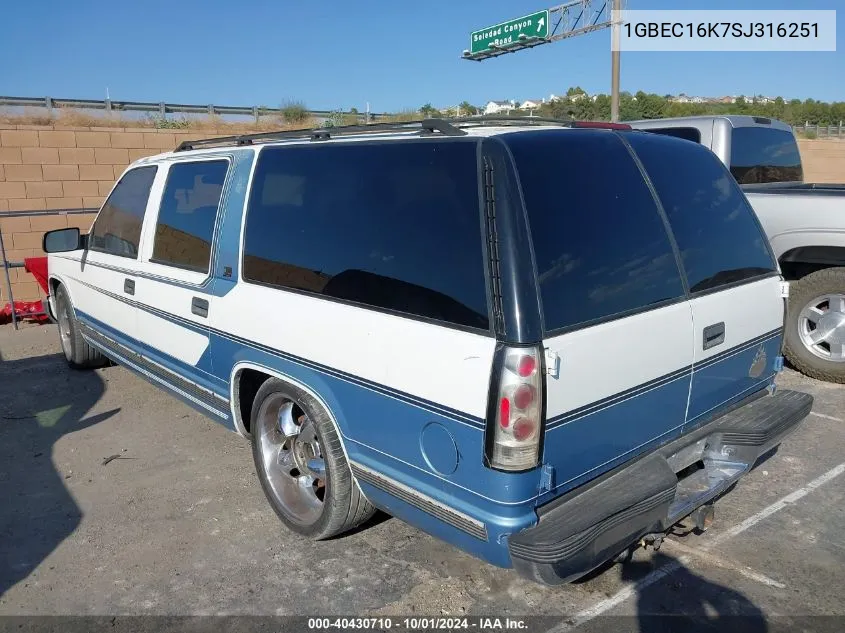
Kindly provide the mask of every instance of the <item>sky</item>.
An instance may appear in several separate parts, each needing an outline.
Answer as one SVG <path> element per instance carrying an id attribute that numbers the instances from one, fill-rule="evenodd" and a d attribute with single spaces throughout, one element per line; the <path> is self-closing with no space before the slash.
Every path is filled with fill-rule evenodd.
<path id="1" fill-rule="evenodd" d="M 310 110 L 365 108 L 368 101 L 372 112 L 417 109 L 427 102 L 442 108 L 466 100 L 479 106 L 489 100 L 534 99 L 562 93 L 576 84 L 590 93 L 610 91 L 610 33 L 607 29 L 479 63 L 460 59 L 471 31 L 554 5 L 537 0 L 358 0 L 349 3 L 336 0 L 143 0 L 42 0 L 35 2 L 0 0 L 4 35 L 0 40 L 0 94 L 11 96 L 104 99 L 107 90 L 113 100 L 277 107 L 288 101 L 302 101 Z M 621 90 L 708 96 L 750 94 L 830 101 L 845 99 L 845 26 L 839 24 L 836 52 L 758 53 L 722 52 L 656 53 L 630 52 L 621 55 Z M 628 9 L 845 9 L 845 0 L 627 0 Z"/>

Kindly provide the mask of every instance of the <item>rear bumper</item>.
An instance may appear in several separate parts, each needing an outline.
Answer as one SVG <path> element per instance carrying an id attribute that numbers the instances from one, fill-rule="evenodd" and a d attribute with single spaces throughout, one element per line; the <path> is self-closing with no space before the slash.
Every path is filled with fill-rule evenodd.
<path id="1" fill-rule="evenodd" d="M 510 537 L 508 544 L 514 567 L 523 576 L 545 584 L 557 584 L 577 579 L 618 554 L 647 534 L 664 531 L 694 510 L 722 493 L 750 469 L 759 458 L 781 442 L 810 412 L 814 400 L 810 395 L 792 391 L 780 391 L 775 395 L 758 398 L 646 456 L 620 468 L 538 509 L 538 523 Z"/>

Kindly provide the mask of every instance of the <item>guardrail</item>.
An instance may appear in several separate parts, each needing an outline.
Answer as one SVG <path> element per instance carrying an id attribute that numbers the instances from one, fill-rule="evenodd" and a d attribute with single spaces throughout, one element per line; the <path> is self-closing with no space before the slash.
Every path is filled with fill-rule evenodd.
<path id="1" fill-rule="evenodd" d="M 234 115 L 253 116 L 257 121 L 261 116 L 274 115 L 283 115 L 285 108 L 272 108 L 264 106 L 225 106 L 210 104 L 177 104 L 162 102 L 150 102 L 120 101 L 116 100 L 64 99 L 49 97 L 20 97 L 0 96 L 0 106 L 17 107 L 69 108 L 86 110 L 129 111 L 153 113 L 163 117 L 170 113 L 220 115 Z M 388 113 L 359 112 L 336 110 L 310 110 L 305 113 L 313 118 L 329 118 L 335 115 L 356 115 L 370 119 L 384 118 Z"/>

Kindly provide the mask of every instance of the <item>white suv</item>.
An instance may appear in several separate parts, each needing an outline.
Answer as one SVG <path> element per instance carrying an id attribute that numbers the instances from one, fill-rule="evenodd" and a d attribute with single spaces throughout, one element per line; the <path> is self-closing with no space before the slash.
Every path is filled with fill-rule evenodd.
<path id="1" fill-rule="evenodd" d="M 327 538 L 361 523 L 378 507 L 489 561 L 548 584 L 576 579 L 651 533 L 662 533 L 724 492 L 807 415 L 813 399 L 795 392 L 775 392 L 774 377 L 780 368 L 784 307 L 779 270 L 754 214 L 730 174 L 714 155 L 700 145 L 611 125 L 472 119 L 249 135 L 182 144 L 176 151 L 137 161 L 120 178 L 86 237 L 73 228 L 47 233 L 52 310 L 58 319 L 63 349 L 71 366 L 93 366 L 110 357 L 251 440 L 259 479 L 271 504 L 287 527 L 312 538 Z"/>

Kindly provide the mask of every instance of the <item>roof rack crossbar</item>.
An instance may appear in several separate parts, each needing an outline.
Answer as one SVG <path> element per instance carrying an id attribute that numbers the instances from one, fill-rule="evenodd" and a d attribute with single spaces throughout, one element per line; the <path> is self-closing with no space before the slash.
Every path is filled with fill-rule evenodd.
<path id="1" fill-rule="evenodd" d="M 441 119 L 425 119 L 402 122 L 392 122 L 284 131 L 267 132 L 185 141 L 179 144 L 175 151 L 177 152 L 208 147 L 235 145 L 239 146 L 250 145 L 257 141 L 265 141 L 295 139 L 310 139 L 314 141 L 328 140 L 335 137 L 356 134 L 368 134 L 395 131 L 418 131 L 422 134 L 429 134 L 438 133 L 448 136 L 461 136 L 467 133 L 449 122 Z"/>

